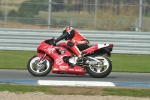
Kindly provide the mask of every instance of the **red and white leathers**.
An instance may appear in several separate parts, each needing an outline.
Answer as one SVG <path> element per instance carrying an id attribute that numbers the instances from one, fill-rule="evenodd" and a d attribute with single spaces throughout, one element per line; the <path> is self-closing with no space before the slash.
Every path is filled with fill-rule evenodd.
<path id="1" fill-rule="evenodd" d="M 78 32 L 74 30 L 75 34 L 74 32 L 74 37 L 69 40 L 71 42 L 75 45 L 71 47 L 68 47 L 77 55 L 75 56 L 81 57 L 81 52 L 77 46 L 77 45 L 82 44 L 88 44 L 88 41 L 85 39 L 87 38 L 85 38 Z"/>
<path id="2" fill-rule="evenodd" d="M 82 44 L 83 46 L 84 44 L 87 45 L 89 44 L 88 40 L 85 39 L 87 38 L 83 38 L 85 37 L 71 27 L 69 26 L 65 28 L 64 29 L 63 34 L 54 41 L 57 42 L 63 39 L 69 40 L 68 43 L 68 47 L 74 52 L 76 56 L 81 57 L 81 52 L 77 46 L 78 45 Z"/>

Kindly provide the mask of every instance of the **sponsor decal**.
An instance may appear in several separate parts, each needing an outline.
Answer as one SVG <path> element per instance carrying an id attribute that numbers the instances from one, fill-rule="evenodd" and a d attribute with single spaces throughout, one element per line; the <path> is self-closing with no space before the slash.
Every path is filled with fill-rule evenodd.
<path id="1" fill-rule="evenodd" d="M 68 55 L 62 55 L 64 56 L 60 56 L 60 57 L 56 59 L 56 63 L 57 65 L 61 65 L 63 62 L 64 64 L 63 57 Z"/>
<path id="2" fill-rule="evenodd" d="M 58 70 L 58 68 L 54 68 L 53 70 Z"/>
<path id="3" fill-rule="evenodd" d="M 67 69 L 69 67 L 67 66 L 59 66 L 60 69 Z"/>
<path id="4" fill-rule="evenodd" d="M 109 44 L 98 44 L 98 49 L 109 46 Z"/>
<path id="5" fill-rule="evenodd" d="M 47 50 L 49 54 L 53 54 L 55 50 L 55 48 L 51 48 L 51 45 L 48 49 L 47 47 Z"/>
<path id="6" fill-rule="evenodd" d="M 79 72 L 83 71 L 80 69 L 75 69 L 75 71 Z"/>
<path id="7" fill-rule="evenodd" d="M 56 64 L 59 65 L 60 65 L 64 62 L 62 58 L 67 55 L 63 55 L 65 56 L 60 56 L 60 57 L 56 59 Z"/>
<path id="8" fill-rule="evenodd" d="M 71 71 L 74 71 L 73 67 L 72 69 L 68 69 Z"/>
<path id="9" fill-rule="evenodd" d="M 86 43 L 85 42 L 85 41 L 76 41 L 80 44 Z"/>

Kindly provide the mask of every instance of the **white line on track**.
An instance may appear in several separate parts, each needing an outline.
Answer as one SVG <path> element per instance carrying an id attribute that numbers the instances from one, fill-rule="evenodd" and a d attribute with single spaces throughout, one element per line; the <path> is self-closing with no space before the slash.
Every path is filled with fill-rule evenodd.
<path id="1" fill-rule="evenodd" d="M 93 81 L 95 82 L 87 81 L 66 81 L 52 80 L 39 80 L 36 82 L 40 85 L 44 85 L 59 86 L 115 86 L 115 84 L 111 82 L 105 82 L 95 81 L 97 82 Z"/>

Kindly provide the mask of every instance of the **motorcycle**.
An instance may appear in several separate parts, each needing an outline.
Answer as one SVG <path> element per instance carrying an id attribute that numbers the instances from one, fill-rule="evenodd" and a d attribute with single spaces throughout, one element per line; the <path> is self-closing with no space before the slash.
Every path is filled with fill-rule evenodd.
<path id="1" fill-rule="evenodd" d="M 67 42 L 62 42 L 57 45 L 53 43 L 54 39 L 54 38 L 51 39 L 45 40 L 40 43 L 37 49 L 37 54 L 35 55 L 31 58 L 30 59 L 27 64 L 27 69 L 31 75 L 32 74 L 34 76 L 45 76 L 49 74 L 51 71 L 51 73 L 62 74 L 68 74 L 83 75 L 88 74 L 92 77 L 97 78 L 103 78 L 109 75 L 112 70 L 112 61 L 107 58 L 111 56 L 111 52 L 113 48 L 113 44 L 97 44 L 93 46 L 91 46 L 81 51 L 84 53 L 83 59 L 79 59 L 69 48 L 67 45 Z M 73 64 L 73 68 L 72 66 Z"/>

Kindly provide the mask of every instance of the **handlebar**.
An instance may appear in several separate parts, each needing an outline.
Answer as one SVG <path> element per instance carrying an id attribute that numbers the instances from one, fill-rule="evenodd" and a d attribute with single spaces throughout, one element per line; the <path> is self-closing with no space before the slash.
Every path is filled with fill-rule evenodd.
<path id="1" fill-rule="evenodd" d="M 51 39 L 45 40 L 45 43 L 56 46 L 55 39 L 53 38 Z"/>

